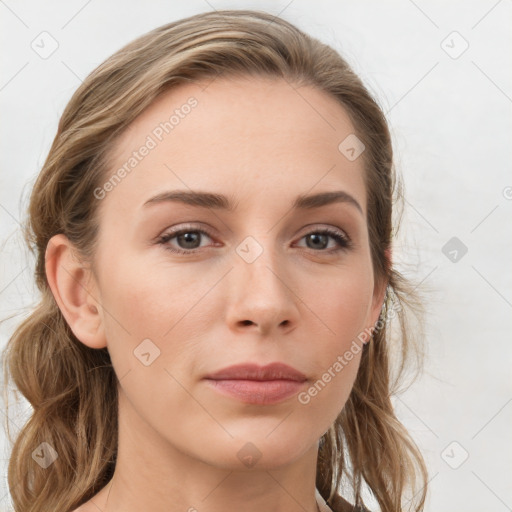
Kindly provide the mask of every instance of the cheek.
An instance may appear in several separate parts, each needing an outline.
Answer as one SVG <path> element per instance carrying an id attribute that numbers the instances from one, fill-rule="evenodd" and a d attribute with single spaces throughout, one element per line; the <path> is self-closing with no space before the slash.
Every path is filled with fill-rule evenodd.
<path id="1" fill-rule="evenodd" d="M 338 273 L 338 278 L 325 283 L 320 293 L 318 287 L 312 288 L 305 301 L 318 315 L 320 321 L 315 324 L 322 326 L 315 331 L 315 350 L 310 359 L 316 362 L 316 372 L 317 380 L 311 389 L 306 391 L 304 402 L 310 401 L 314 408 L 313 402 L 324 403 L 329 402 L 332 406 L 331 411 L 334 415 L 333 420 L 346 402 L 357 374 L 363 348 L 362 341 L 367 327 L 373 292 L 372 274 L 366 269 L 347 269 Z M 322 412 L 320 407 L 318 413 Z"/>
<path id="2" fill-rule="evenodd" d="M 159 354 L 158 364 L 174 362 L 181 353 L 191 349 L 208 319 L 215 318 L 209 294 L 219 279 L 219 272 L 208 273 L 199 279 L 197 270 L 191 265 L 187 270 L 184 266 L 155 264 L 125 258 L 104 269 L 102 284 L 102 304 L 104 308 L 105 333 L 114 365 L 118 373 L 127 371 L 139 362 L 133 359 L 143 341 L 150 350 L 153 345 L 144 340 L 149 340 L 156 346 L 152 349 Z"/>
<path id="3" fill-rule="evenodd" d="M 305 301 L 310 303 L 326 327 L 326 331 L 331 335 L 325 339 L 335 340 L 342 345 L 355 337 L 366 328 L 373 297 L 373 283 L 371 269 L 350 267 L 343 269 L 331 279 L 323 281 L 321 288 L 317 285 L 309 288 Z"/>
<path id="4" fill-rule="evenodd" d="M 189 385 L 191 362 L 199 350 L 196 346 L 200 324 L 197 320 L 204 308 L 201 298 L 205 296 L 214 283 L 214 279 L 191 279 L 190 275 L 179 268 L 159 270 L 157 266 L 146 265 L 146 271 L 139 270 L 140 266 L 126 259 L 104 273 L 102 300 L 105 312 L 104 319 L 105 331 L 111 360 L 125 397 L 142 417 L 160 421 L 166 426 L 162 429 L 179 428 L 177 411 L 187 410 L 197 420 L 205 412 L 191 398 L 185 390 Z"/>

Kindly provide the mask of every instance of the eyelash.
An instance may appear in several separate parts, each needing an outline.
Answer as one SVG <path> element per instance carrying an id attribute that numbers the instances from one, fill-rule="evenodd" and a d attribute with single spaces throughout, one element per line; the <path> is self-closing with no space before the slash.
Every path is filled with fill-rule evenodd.
<path id="1" fill-rule="evenodd" d="M 171 247 L 168 243 L 170 240 L 180 235 L 187 233 L 200 233 L 211 238 L 214 238 L 208 231 L 191 226 L 185 228 L 164 234 L 157 239 L 157 243 L 163 245 L 166 250 L 176 254 L 190 255 L 199 252 L 202 248 L 191 249 L 187 250 L 183 249 L 178 249 Z M 321 250 L 309 249 L 312 251 L 318 253 L 334 254 L 344 250 L 348 250 L 352 248 L 352 242 L 348 237 L 337 230 L 332 228 L 322 228 L 317 230 L 314 230 L 304 235 L 301 239 L 309 235 L 313 234 L 328 235 L 337 241 L 338 247 L 334 249 L 326 250 Z"/>

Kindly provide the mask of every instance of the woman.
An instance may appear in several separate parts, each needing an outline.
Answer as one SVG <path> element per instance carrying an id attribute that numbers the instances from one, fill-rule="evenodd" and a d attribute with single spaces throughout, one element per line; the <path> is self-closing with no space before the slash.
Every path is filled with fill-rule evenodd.
<path id="1" fill-rule="evenodd" d="M 33 407 L 33 414 L 15 441 L 9 464 L 9 485 L 16 512 L 63 511 L 295 511 L 364 510 L 363 493 L 369 489 L 382 511 L 423 510 L 427 476 L 422 456 L 393 411 L 389 396 L 410 352 L 411 332 L 406 323 L 405 296 L 412 297 L 409 285 L 392 266 L 391 255 L 394 179 L 390 136 L 384 115 L 360 80 L 336 52 L 280 18 L 256 11 L 222 11 L 193 16 L 155 29 L 118 51 L 87 77 L 64 110 L 56 137 L 31 195 L 27 239 L 37 254 L 36 280 L 42 296 L 38 309 L 17 328 L 6 349 L 7 368 L 14 382 Z M 389 323 L 395 316 L 400 322 L 392 337 L 399 348 L 391 360 Z"/>

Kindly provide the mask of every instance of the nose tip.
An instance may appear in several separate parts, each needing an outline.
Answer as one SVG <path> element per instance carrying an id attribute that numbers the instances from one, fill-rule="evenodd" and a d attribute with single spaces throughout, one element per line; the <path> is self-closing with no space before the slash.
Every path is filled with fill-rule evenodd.
<path id="1" fill-rule="evenodd" d="M 257 330 L 262 334 L 269 334 L 273 329 L 288 330 L 296 326 L 299 316 L 295 296 L 286 282 L 289 273 L 278 268 L 277 262 L 272 258 L 267 258 L 262 254 L 254 263 L 239 261 L 239 268 L 234 272 L 230 272 L 231 276 L 229 281 L 230 291 L 229 295 L 232 299 L 228 310 L 227 320 L 232 329 Z"/>

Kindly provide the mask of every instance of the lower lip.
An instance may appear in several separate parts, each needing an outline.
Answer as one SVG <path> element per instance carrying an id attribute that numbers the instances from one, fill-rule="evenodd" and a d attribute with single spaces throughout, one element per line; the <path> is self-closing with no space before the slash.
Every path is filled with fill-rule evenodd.
<path id="1" fill-rule="evenodd" d="M 206 379 L 218 392 L 234 397 L 245 403 L 265 405 L 278 403 L 298 393 L 305 383 L 296 381 L 284 380 L 254 381 L 256 380 L 220 380 Z"/>

